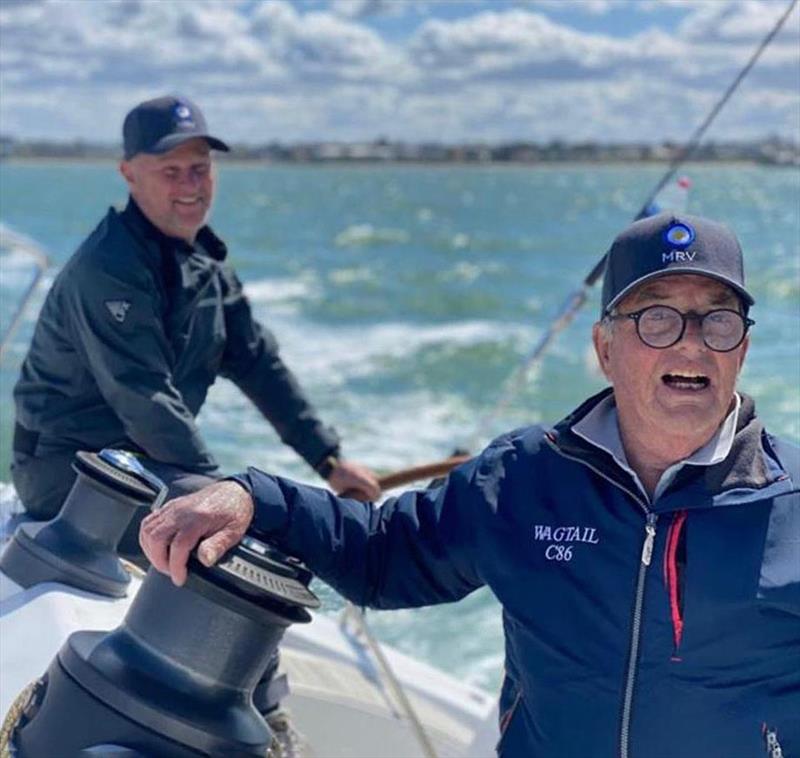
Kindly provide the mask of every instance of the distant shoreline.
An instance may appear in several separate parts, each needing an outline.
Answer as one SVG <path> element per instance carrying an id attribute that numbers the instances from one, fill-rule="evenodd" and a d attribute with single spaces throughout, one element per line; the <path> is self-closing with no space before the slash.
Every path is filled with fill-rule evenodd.
<path id="1" fill-rule="evenodd" d="M 324 141 L 288 143 L 274 142 L 262 144 L 231 144 L 231 153 L 219 154 L 219 164 L 264 166 L 301 165 L 365 166 L 370 167 L 383 165 L 438 166 L 469 165 L 495 167 L 505 165 L 529 167 L 572 164 L 579 165 L 648 165 L 661 166 L 686 163 L 736 163 L 800 167 L 800 141 L 775 135 L 754 140 L 729 142 L 709 140 L 700 144 L 684 144 L 671 141 L 640 143 L 569 142 L 558 140 L 542 143 L 524 140 L 496 143 L 415 143 L 383 139 L 349 142 Z M 0 134 L 0 160 L 38 162 L 116 162 L 122 158 L 122 145 L 78 140 L 71 142 L 53 142 L 45 140 L 21 140 Z"/>
<path id="2" fill-rule="evenodd" d="M 375 168 L 379 167 L 440 168 L 452 167 L 530 169 L 577 166 L 584 167 L 646 166 L 661 167 L 668 165 L 668 160 L 619 159 L 603 160 L 580 159 L 526 161 L 474 161 L 470 160 L 424 161 L 398 160 L 319 160 L 315 161 L 281 160 L 224 157 L 216 162 L 218 166 L 253 168 L 294 166 L 312 168 Z M 117 165 L 121 159 L 106 157 L 14 156 L 0 160 L 0 165 Z M 684 165 L 707 166 L 721 165 L 762 166 L 772 168 L 798 168 L 790 164 L 780 164 L 744 158 L 688 160 Z"/>

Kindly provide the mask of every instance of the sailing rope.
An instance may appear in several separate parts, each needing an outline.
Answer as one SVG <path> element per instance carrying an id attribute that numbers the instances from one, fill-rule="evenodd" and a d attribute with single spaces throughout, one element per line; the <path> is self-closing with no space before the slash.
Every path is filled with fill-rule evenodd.
<path id="1" fill-rule="evenodd" d="M 24 715 L 25 711 L 33 700 L 42 679 L 37 679 L 29 684 L 19 693 L 6 714 L 0 727 L 0 758 L 12 758 L 12 738 Z"/>
<path id="2" fill-rule="evenodd" d="M 555 338 L 572 320 L 587 299 L 591 288 L 601 276 L 605 267 L 605 253 L 576 290 L 569 294 L 541 337 L 534 346 L 523 358 L 505 383 L 497 401 L 481 418 L 467 448 L 473 449 L 484 444 L 490 428 L 495 420 L 522 386 L 530 370 Z M 657 195 L 673 177 L 681 165 L 694 155 L 704 134 L 784 24 L 800 0 L 790 0 L 789 5 L 755 50 L 748 61 L 691 136 L 686 145 L 671 161 L 665 173 L 649 194 L 635 218 L 642 217 Z"/>

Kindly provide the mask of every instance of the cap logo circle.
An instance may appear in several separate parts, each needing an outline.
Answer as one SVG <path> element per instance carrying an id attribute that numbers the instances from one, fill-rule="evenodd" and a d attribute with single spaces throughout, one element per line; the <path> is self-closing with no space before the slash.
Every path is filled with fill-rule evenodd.
<path id="1" fill-rule="evenodd" d="M 686 247 L 694 241 L 696 236 L 694 230 L 690 225 L 682 223 L 675 223 L 666 230 L 665 234 L 665 238 L 672 246 L 681 247 Z"/>
<path id="2" fill-rule="evenodd" d="M 184 131 L 195 129 L 196 125 L 190 107 L 186 104 L 179 101 L 173 108 L 174 124 L 175 128 Z"/>

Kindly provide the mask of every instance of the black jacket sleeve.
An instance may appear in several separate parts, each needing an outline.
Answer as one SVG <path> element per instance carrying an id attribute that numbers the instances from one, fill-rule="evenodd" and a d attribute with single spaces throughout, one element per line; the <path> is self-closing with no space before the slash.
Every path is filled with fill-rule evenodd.
<path id="1" fill-rule="evenodd" d="M 278 344 L 273 334 L 253 319 L 249 303 L 236 276 L 230 268 L 224 267 L 225 322 L 227 338 L 221 374 L 232 380 L 256 406 L 276 430 L 283 442 L 292 448 L 314 468 L 327 456 L 338 452 L 339 438 L 332 428 L 324 426 L 304 394 L 295 376 L 280 358 Z"/>

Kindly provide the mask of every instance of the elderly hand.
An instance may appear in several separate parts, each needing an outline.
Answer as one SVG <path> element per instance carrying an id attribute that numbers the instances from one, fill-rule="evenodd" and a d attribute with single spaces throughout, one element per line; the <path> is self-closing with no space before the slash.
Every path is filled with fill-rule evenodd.
<path id="1" fill-rule="evenodd" d="M 381 487 L 376 477 L 371 470 L 366 467 L 351 461 L 340 460 L 328 478 L 328 482 L 333 490 L 338 494 L 364 501 L 375 501 L 381 496 Z"/>
<path id="2" fill-rule="evenodd" d="M 142 522 L 139 539 L 144 553 L 157 570 L 170 575 L 174 584 L 181 586 L 187 579 L 187 562 L 191 551 L 199 544 L 197 551 L 198 559 L 206 566 L 212 565 L 228 550 L 242 539 L 253 518 L 254 506 L 251 495 L 240 485 L 233 481 L 222 481 L 210 485 L 195 493 L 172 500 L 158 510 L 148 515 Z"/>

